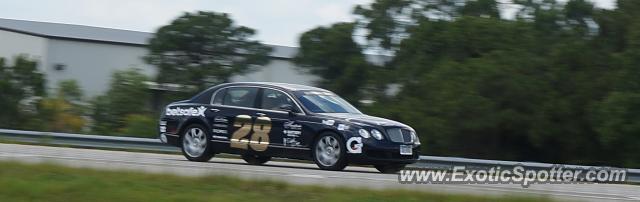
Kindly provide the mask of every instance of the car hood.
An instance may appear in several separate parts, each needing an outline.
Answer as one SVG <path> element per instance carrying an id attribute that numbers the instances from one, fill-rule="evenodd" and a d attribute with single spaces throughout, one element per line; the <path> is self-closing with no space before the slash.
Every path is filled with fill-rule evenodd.
<path id="1" fill-rule="evenodd" d="M 356 124 L 363 125 L 370 125 L 387 127 L 391 127 L 395 126 L 399 127 L 412 128 L 405 124 L 395 121 L 388 119 L 373 116 L 362 114 L 337 113 L 322 113 L 321 115 L 326 116 L 324 117 L 338 119 L 342 120 Z"/>

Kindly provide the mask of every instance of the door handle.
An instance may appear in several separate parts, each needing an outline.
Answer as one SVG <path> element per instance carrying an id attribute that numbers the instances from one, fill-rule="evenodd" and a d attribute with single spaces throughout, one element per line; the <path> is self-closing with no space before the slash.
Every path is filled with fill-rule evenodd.
<path id="1" fill-rule="evenodd" d="M 258 112 L 257 114 L 256 112 L 256 115 L 260 116 L 263 117 L 261 116 L 266 116 L 266 114 Z"/>
<path id="2" fill-rule="evenodd" d="M 211 107 L 210 111 L 217 112 L 219 112 L 221 110 L 212 108 Z"/>

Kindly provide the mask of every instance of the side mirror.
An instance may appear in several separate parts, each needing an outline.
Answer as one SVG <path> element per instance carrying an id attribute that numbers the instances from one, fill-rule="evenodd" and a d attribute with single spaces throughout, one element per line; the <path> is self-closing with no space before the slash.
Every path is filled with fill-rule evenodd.
<path id="1" fill-rule="evenodd" d="M 295 111 L 293 106 L 289 104 L 284 104 L 278 107 L 280 110 L 288 112 L 291 116 L 295 115 L 296 112 Z"/>

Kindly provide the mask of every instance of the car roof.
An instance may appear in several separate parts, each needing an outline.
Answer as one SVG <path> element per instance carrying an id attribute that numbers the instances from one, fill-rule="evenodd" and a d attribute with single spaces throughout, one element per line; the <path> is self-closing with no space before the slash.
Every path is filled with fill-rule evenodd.
<path id="1" fill-rule="evenodd" d="M 256 86 L 271 87 L 275 87 L 284 89 L 290 91 L 303 91 L 307 90 L 318 91 L 329 91 L 324 89 L 315 87 L 297 84 L 284 83 L 270 82 L 231 82 L 233 83 L 228 83 L 224 86 Z"/>

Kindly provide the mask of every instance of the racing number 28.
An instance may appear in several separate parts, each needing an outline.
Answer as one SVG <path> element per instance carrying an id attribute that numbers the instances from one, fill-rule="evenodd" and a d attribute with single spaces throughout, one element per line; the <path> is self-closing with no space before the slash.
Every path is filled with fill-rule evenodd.
<path id="1" fill-rule="evenodd" d="M 265 151 L 269 144 L 269 137 L 268 135 L 271 129 L 271 119 L 268 117 L 258 117 L 252 124 L 252 120 L 251 116 L 245 115 L 237 115 L 234 122 L 234 127 L 240 127 L 232 135 L 230 143 L 230 147 L 244 149 L 248 149 L 249 144 L 253 150 L 258 151 Z M 252 130 L 253 132 L 250 141 L 247 137 Z"/>

